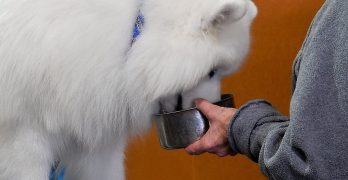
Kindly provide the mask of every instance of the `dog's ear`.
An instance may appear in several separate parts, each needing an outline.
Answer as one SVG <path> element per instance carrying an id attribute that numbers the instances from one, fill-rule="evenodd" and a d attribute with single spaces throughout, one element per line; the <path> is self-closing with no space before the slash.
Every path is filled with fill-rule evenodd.
<path id="1" fill-rule="evenodd" d="M 221 26 L 230 24 L 239 20 L 246 14 L 247 8 L 247 0 L 222 0 L 222 3 L 221 1 L 216 3 L 217 4 L 209 14 L 206 18 L 202 18 L 202 28 L 203 30 L 207 30 L 209 28 L 217 28 Z"/>

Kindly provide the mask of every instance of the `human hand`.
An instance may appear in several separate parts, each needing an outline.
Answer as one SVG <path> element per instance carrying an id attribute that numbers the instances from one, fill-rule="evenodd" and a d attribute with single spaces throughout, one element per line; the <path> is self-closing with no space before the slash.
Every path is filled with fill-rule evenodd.
<path id="1" fill-rule="evenodd" d="M 235 113 L 236 113 L 237 109 L 231 108 L 226 108 L 214 105 L 203 99 L 197 99 L 195 102 L 198 109 L 206 116 L 209 121 L 210 126 L 208 130 L 204 136 L 203 136 L 197 141 L 185 148 L 188 153 L 192 155 L 198 155 L 207 152 L 215 154 L 222 157 L 229 155 L 236 155 L 232 151 L 229 145 L 228 140 L 227 133 L 230 122 Z"/>

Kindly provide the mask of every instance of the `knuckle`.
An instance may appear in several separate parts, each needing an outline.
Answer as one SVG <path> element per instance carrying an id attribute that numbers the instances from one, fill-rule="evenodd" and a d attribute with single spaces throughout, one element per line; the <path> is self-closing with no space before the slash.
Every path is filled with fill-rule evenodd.
<path id="1" fill-rule="evenodd" d="M 214 117 L 213 119 L 214 115 L 215 112 L 209 109 L 208 108 L 205 112 L 205 116 L 207 117 L 209 121 L 214 120 Z"/>
<path id="2" fill-rule="evenodd" d="M 225 157 L 226 155 L 226 153 L 218 153 L 217 155 L 220 157 Z"/>
<path id="3" fill-rule="evenodd" d="M 205 148 L 208 149 L 213 149 L 215 147 L 215 143 L 214 143 L 210 141 L 205 143 Z"/>
<path id="4" fill-rule="evenodd" d="M 226 150 L 221 150 L 216 153 L 216 154 L 221 157 L 223 157 L 229 154 L 228 153 Z"/>

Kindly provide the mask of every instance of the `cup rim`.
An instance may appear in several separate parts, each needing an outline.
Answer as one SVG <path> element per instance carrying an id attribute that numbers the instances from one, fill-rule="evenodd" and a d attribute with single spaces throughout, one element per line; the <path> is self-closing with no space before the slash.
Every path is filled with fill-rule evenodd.
<path id="1" fill-rule="evenodd" d="M 160 113 L 155 114 L 155 116 L 161 116 L 173 114 L 180 113 L 188 111 L 196 110 L 199 111 L 196 106 L 191 108 L 190 108 L 177 111 L 168 112 Z M 217 102 L 216 102 L 212 104 L 218 105 L 225 101 L 233 98 L 233 94 L 222 94 L 221 96 L 221 100 Z"/>

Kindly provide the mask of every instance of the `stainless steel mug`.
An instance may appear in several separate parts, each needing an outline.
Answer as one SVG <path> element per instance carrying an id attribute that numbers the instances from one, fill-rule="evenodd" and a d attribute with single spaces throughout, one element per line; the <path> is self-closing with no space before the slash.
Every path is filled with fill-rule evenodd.
<path id="1" fill-rule="evenodd" d="M 209 123 L 206 117 L 195 107 L 189 109 L 172 112 L 160 114 L 155 115 L 155 119 L 158 131 L 160 142 L 161 147 L 165 149 L 173 149 L 184 148 L 191 144 L 197 140 L 206 133 L 209 128 Z M 234 100 L 232 94 L 223 94 L 220 101 L 213 104 L 223 107 L 234 107 Z"/>

